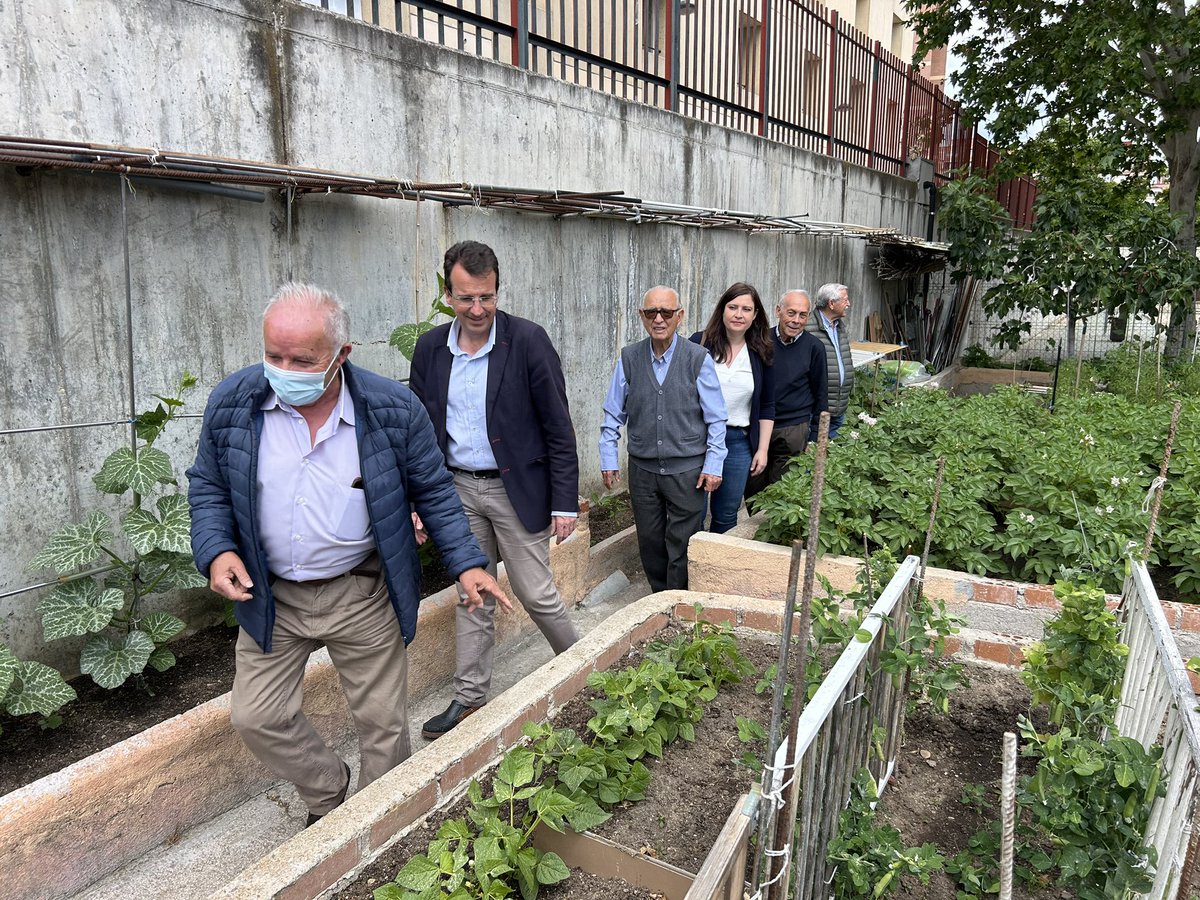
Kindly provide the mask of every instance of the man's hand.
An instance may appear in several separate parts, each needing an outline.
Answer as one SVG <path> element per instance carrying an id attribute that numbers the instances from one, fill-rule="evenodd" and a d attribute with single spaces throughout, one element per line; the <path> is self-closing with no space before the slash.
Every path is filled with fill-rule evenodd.
<path id="1" fill-rule="evenodd" d="M 416 542 L 418 546 L 422 545 L 429 539 L 429 535 L 425 530 L 421 519 L 415 511 L 411 515 L 412 523 L 414 530 Z"/>
<path id="2" fill-rule="evenodd" d="M 252 595 L 249 591 L 253 584 L 239 555 L 234 551 L 226 551 L 216 557 L 210 567 L 209 589 L 230 601 L 243 602 L 252 599 Z"/>
<path id="3" fill-rule="evenodd" d="M 619 470 L 606 470 L 602 472 L 603 482 L 606 490 L 611 490 L 615 484 L 619 482 L 620 478 Z"/>
<path id="4" fill-rule="evenodd" d="M 577 517 L 567 516 L 552 516 L 552 528 L 556 538 L 556 544 L 560 544 L 564 541 L 575 531 L 577 523 Z"/>
<path id="5" fill-rule="evenodd" d="M 768 450 L 764 445 L 753 456 L 750 469 L 750 475 L 755 476 L 759 475 L 766 469 L 768 461 Z"/>
<path id="6" fill-rule="evenodd" d="M 722 481 L 722 477 L 717 475 L 701 474 L 700 478 L 697 483 L 696 487 L 710 493 L 714 492 L 720 485 Z"/>
<path id="7" fill-rule="evenodd" d="M 492 596 L 501 607 L 507 611 L 512 611 L 512 605 L 507 597 L 501 590 L 497 582 L 485 569 L 477 567 L 466 570 L 459 575 L 458 580 L 463 592 L 467 595 L 462 601 L 471 611 L 482 606 L 487 595 Z"/>

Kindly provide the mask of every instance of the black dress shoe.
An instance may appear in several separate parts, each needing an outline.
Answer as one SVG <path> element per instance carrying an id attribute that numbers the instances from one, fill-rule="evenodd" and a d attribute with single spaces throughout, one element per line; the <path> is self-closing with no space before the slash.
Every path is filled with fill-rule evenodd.
<path id="1" fill-rule="evenodd" d="M 422 728 L 422 736 L 427 739 L 432 740 L 445 734 L 466 718 L 481 708 L 483 706 L 465 706 L 454 699 L 443 713 L 426 721 Z"/>
<path id="2" fill-rule="evenodd" d="M 343 803 L 347 795 L 350 784 L 351 770 L 344 760 L 342 762 L 346 777 L 346 783 L 342 790 L 337 797 L 336 801 L 330 811 Z M 321 814 L 315 814 L 310 812 L 307 818 L 306 827 L 311 826 L 324 817 L 327 813 Z"/>

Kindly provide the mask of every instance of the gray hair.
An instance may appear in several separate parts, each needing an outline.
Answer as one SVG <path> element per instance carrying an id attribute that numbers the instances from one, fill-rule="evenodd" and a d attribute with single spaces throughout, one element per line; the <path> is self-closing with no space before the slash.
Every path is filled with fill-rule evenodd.
<path id="1" fill-rule="evenodd" d="M 809 293 L 801 289 L 786 289 L 780 296 L 776 304 L 777 308 L 783 305 L 783 304 L 789 296 L 794 294 L 803 296 L 805 299 L 809 299 Z"/>
<path id="2" fill-rule="evenodd" d="M 682 304 L 681 303 L 678 291 L 666 285 L 657 285 L 650 288 L 642 295 L 642 304 L 644 305 L 650 293 L 657 291 L 666 291 L 673 295 L 678 306 Z"/>
<path id="3" fill-rule="evenodd" d="M 293 282 L 288 282 L 281 286 L 268 301 L 263 312 L 263 322 L 278 305 L 322 312 L 325 316 L 325 332 L 330 344 L 330 348 L 336 356 L 340 348 L 349 343 L 350 322 L 348 314 L 340 299 L 332 292 L 312 284 Z"/>
<path id="4" fill-rule="evenodd" d="M 847 285 L 835 283 L 827 283 L 817 289 L 815 303 L 815 308 L 819 310 L 823 310 L 827 308 L 830 303 L 838 299 L 842 291 L 848 291 Z"/>

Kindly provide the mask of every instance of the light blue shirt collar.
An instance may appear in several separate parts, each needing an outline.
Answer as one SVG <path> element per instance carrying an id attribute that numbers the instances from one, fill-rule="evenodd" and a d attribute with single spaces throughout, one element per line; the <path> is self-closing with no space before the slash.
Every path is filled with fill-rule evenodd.
<path id="1" fill-rule="evenodd" d="M 447 347 L 454 356 L 474 359 L 488 354 L 493 349 L 495 344 L 497 323 L 493 318 L 488 340 L 482 348 L 474 354 L 469 354 L 459 346 L 460 322 L 456 319 L 452 322 L 447 339 Z"/>

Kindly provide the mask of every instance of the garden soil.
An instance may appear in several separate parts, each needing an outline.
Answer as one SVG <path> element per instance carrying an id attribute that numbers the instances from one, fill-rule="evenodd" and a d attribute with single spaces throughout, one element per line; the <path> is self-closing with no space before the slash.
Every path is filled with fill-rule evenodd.
<path id="1" fill-rule="evenodd" d="M 879 804 L 880 822 L 891 825 L 901 832 L 906 847 L 932 841 L 947 858 L 966 848 L 969 838 L 998 816 L 1004 732 L 1018 733 L 1017 718 L 1030 712 L 1030 692 L 1015 670 L 966 665 L 964 673 L 970 682 L 951 694 L 948 714 L 944 715 L 923 706 L 907 718 L 904 744 L 898 757 L 896 771 Z M 954 900 L 956 892 L 952 877 L 937 872 L 927 887 L 910 877 L 899 890 L 887 896 L 901 900 Z M 1016 883 L 1012 895 L 1019 900 L 1058 900 L 1075 897 L 1074 892 L 1051 886 L 1034 890 Z M 959 802 L 967 784 L 987 785 L 987 816 Z M 1027 762 L 1018 756 L 1019 774 L 1033 774 Z"/>
<path id="2" fill-rule="evenodd" d="M 770 691 L 755 693 L 757 679 L 778 656 L 777 645 L 742 637 L 738 647 L 754 666 L 754 673 L 739 684 L 727 685 L 707 707 L 693 743 L 678 741 L 665 750 L 663 760 L 644 759 L 652 774 L 645 800 L 619 806 L 610 820 L 594 830 L 597 834 L 693 873 L 698 870 L 739 797 L 747 791 L 755 775 L 736 761 L 750 748 L 761 757 L 763 746 L 743 744 L 738 737 L 736 719 L 739 715 L 766 723 L 770 714 Z M 444 819 L 465 816 L 465 802 L 460 802 L 430 817 L 423 826 L 413 829 L 361 873 L 356 881 L 335 895 L 335 900 L 370 900 L 373 890 L 390 881 L 411 856 L 424 851 Z M 572 878 L 539 891 L 539 900 L 654 900 L 658 895 L 619 881 L 596 878 L 573 869 Z M 589 692 L 570 702 L 554 719 L 557 726 L 583 729 L 592 712 L 586 701 L 595 696 Z M 640 648 L 621 660 L 619 667 L 637 663 Z"/>

